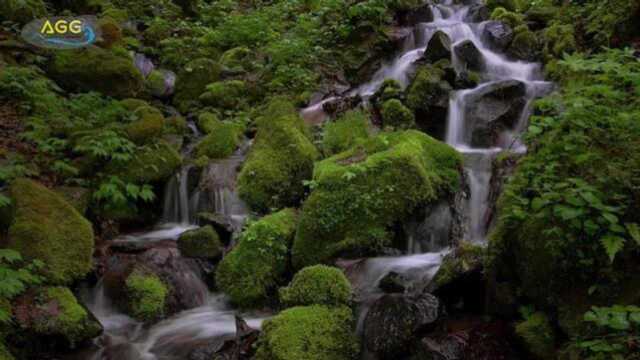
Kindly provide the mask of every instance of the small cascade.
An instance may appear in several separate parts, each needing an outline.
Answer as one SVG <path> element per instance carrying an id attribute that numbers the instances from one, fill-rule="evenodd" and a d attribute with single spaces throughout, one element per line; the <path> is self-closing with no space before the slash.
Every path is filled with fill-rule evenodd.
<path id="1" fill-rule="evenodd" d="M 195 220 L 195 215 L 197 208 L 197 198 L 189 195 L 189 173 L 192 167 L 188 165 L 182 168 L 167 182 L 165 190 L 165 199 L 162 220 L 164 223 L 193 224 Z"/>

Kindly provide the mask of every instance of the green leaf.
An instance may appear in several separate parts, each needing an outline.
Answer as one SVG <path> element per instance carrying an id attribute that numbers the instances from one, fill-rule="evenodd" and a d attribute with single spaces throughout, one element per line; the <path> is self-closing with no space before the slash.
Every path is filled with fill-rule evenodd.
<path id="1" fill-rule="evenodd" d="M 636 244 L 640 246 L 640 226 L 636 223 L 627 223 L 625 225 L 629 234 L 631 237 L 636 243 Z"/>
<path id="2" fill-rule="evenodd" d="M 612 264 L 616 255 L 624 246 L 625 239 L 617 236 L 613 236 L 609 235 L 604 237 L 600 240 L 605 249 L 606 252 Z"/>

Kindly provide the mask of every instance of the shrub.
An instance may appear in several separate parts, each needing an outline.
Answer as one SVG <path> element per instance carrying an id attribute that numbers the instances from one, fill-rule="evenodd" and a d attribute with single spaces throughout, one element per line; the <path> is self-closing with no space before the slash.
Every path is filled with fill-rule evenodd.
<path id="1" fill-rule="evenodd" d="M 341 270 L 337 268 L 320 265 L 313 266 L 304 268 L 297 273 L 288 287 L 280 289 L 280 298 L 282 302 L 288 306 L 323 305 L 332 306 L 349 305 L 352 294 L 351 285 Z"/>

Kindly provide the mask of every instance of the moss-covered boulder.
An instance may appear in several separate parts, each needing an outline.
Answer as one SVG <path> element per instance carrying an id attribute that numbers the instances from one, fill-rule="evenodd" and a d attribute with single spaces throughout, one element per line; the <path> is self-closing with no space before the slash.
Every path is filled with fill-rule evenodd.
<path id="1" fill-rule="evenodd" d="M 472 272 L 481 271 L 484 262 L 485 252 L 485 247 L 466 242 L 462 242 L 455 250 L 444 258 L 440 267 L 429 285 L 430 292 L 434 292 L 443 287 L 448 285 Z"/>
<path id="2" fill-rule="evenodd" d="M 493 11 L 491 15 L 492 20 L 501 22 L 506 24 L 513 29 L 525 24 L 524 15 L 516 12 L 510 11 L 503 7 L 496 7 Z"/>
<path id="3" fill-rule="evenodd" d="M 80 342 L 91 339 L 100 335 L 102 331 L 102 326 L 77 300 L 71 291 L 65 287 L 42 287 L 28 292 L 13 301 L 13 314 L 19 328 L 29 334 L 48 341 L 61 338 L 67 346 L 73 347 Z"/>
<path id="4" fill-rule="evenodd" d="M 233 109 L 241 105 L 244 96 L 246 92 L 246 87 L 244 82 L 240 80 L 228 80 L 226 81 L 216 82 L 207 86 L 205 92 L 200 96 L 200 100 L 203 104 L 223 109 Z"/>
<path id="5" fill-rule="evenodd" d="M 311 178 L 314 160 L 319 156 L 318 152 L 307 136 L 307 130 L 292 104 L 282 99 L 278 99 L 271 102 L 261 118 L 257 120 L 258 130 L 252 149 L 248 156 L 238 177 L 238 188 L 239 196 L 254 210 L 264 212 L 285 207 L 298 205 L 304 194 L 304 188 L 303 181 Z"/>
<path id="6" fill-rule="evenodd" d="M 145 101 L 140 99 L 132 98 L 128 98 L 119 101 L 120 105 L 121 105 L 127 110 L 131 112 L 134 112 L 140 108 L 146 107 L 150 107 L 150 105 Z"/>
<path id="7" fill-rule="evenodd" d="M 349 305 L 351 300 L 352 294 L 351 285 L 345 275 L 340 269 L 323 265 L 314 265 L 301 270 L 296 274 L 288 287 L 280 288 L 280 296 L 281 302 L 289 306 L 324 305 L 330 306 Z"/>
<path id="8" fill-rule="evenodd" d="M 158 276 L 150 272 L 143 269 L 135 269 L 127 278 L 125 282 L 126 309 L 128 314 L 139 320 L 146 321 L 150 321 L 161 318 L 164 314 L 166 301 L 168 293 L 168 288 Z"/>
<path id="9" fill-rule="evenodd" d="M 47 12 L 47 8 L 45 2 L 42 0 L 3 0 L 0 4 L 0 21 L 10 21 L 20 23 L 26 23 L 32 20 L 46 16 Z"/>
<path id="10" fill-rule="evenodd" d="M 347 150 L 361 142 L 369 138 L 369 118 L 364 112 L 357 110 L 347 112 L 334 121 L 326 123 L 323 130 L 322 149 L 325 155 L 330 156 Z"/>
<path id="11" fill-rule="evenodd" d="M 192 108 L 198 104 L 198 99 L 202 93 L 204 93 L 208 84 L 213 83 L 219 80 L 221 69 L 220 65 L 210 59 L 202 58 L 193 61 L 186 65 L 182 71 L 178 73 L 173 101 L 180 111 L 184 113 L 189 112 Z"/>
<path id="12" fill-rule="evenodd" d="M 536 312 L 532 314 L 528 314 L 525 320 L 517 324 L 515 330 L 516 334 L 523 343 L 528 352 L 536 358 L 541 360 L 554 358 L 555 346 L 555 341 L 554 330 L 550 321 L 544 313 L 540 312 Z"/>
<path id="13" fill-rule="evenodd" d="M 129 161 L 122 163 L 112 163 L 107 168 L 107 172 L 118 176 L 123 180 L 136 183 L 145 183 L 161 181 L 171 176 L 180 166 L 182 162 L 182 158 L 175 148 L 165 141 L 158 141 L 158 142 L 141 147 L 137 151 Z"/>
<path id="14" fill-rule="evenodd" d="M 244 128 L 239 124 L 217 121 L 219 122 L 208 122 L 206 125 L 209 132 L 196 147 L 196 157 L 207 157 L 210 159 L 218 159 L 225 158 L 232 155 L 242 140 Z"/>
<path id="15" fill-rule="evenodd" d="M 389 229 L 392 224 L 406 217 L 418 207 L 435 202 L 459 188 L 461 163 L 461 156 L 453 149 L 421 132 L 411 130 L 403 132 L 384 133 L 362 145 L 324 160 L 316 165 L 313 178 L 316 186 L 304 205 L 292 252 L 294 267 L 298 268 L 328 261 L 339 255 L 372 253 L 389 244 L 391 237 Z"/>
<path id="16" fill-rule="evenodd" d="M 243 307 L 252 307 L 264 303 L 282 281 L 288 266 L 288 252 L 295 232 L 297 216 L 295 210 L 286 209 L 267 216 L 252 224 L 241 234 L 238 245 L 223 258 L 216 271 L 216 283 L 221 290 L 230 297 L 233 302 Z"/>
<path id="17" fill-rule="evenodd" d="M 219 116 L 214 113 L 208 112 L 204 112 L 199 115 L 197 119 L 196 123 L 200 131 L 206 134 L 213 132 L 221 123 Z"/>
<path id="18" fill-rule="evenodd" d="M 162 136 L 164 125 L 165 127 L 165 119 L 161 112 L 147 112 L 141 114 L 139 119 L 126 125 L 125 130 L 128 138 L 136 144 L 143 144 L 148 143 Z"/>
<path id="19" fill-rule="evenodd" d="M 240 73 L 246 71 L 251 70 L 252 66 L 252 62 L 253 54 L 249 48 L 245 47 L 238 47 L 225 51 L 227 52 L 223 53 L 220 59 L 220 63 L 226 71 L 229 71 L 235 73 Z"/>
<path id="20" fill-rule="evenodd" d="M 255 359 L 260 360 L 292 360 L 296 359 L 315 360 L 351 360 L 356 358 L 359 350 L 358 341 L 353 331 L 354 319 L 351 310 L 347 307 L 329 308 L 324 306 L 316 305 L 305 307 L 295 307 L 286 310 L 264 323 L 258 343 L 258 348 Z"/>
<path id="21" fill-rule="evenodd" d="M 222 254 L 223 246 L 217 233 L 210 224 L 200 228 L 187 231 L 181 234 L 177 242 L 178 248 L 183 256 L 189 257 L 213 259 L 220 257 Z"/>
<path id="22" fill-rule="evenodd" d="M 407 90 L 405 104 L 414 112 L 418 128 L 439 139 L 444 138 L 446 130 L 446 124 L 449 102 L 449 95 L 453 88 L 447 79 L 447 72 L 446 68 L 449 62 L 439 62 L 438 64 L 432 65 L 426 65 L 419 67 L 416 74 Z"/>
<path id="23" fill-rule="evenodd" d="M 109 96 L 120 98 L 134 97 L 144 91 L 144 78 L 130 57 L 109 50 L 96 47 L 92 47 L 84 49 L 69 51 L 57 51 L 49 67 L 49 72 L 56 82 L 70 91 L 97 91 Z"/>
<path id="24" fill-rule="evenodd" d="M 413 112 L 406 107 L 399 99 L 392 99 L 385 102 L 382 107 L 381 112 L 384 127 L 388 126 L 397 129 L 407 129 L 415 127 L 415 118 Z"/>
<path id="25" fill-rule="evenodd" d="M 10 194 L 15 206 L 15 215 L 14 220 L 9 229 L 9 247 L 18 251 L 28 259 L 41 259 L 45 264 L 44 271 L 49 282 L 55 284 L 67 284 L 84 277 L 92 269 L 92 258 L 94 247 L 94 237 L 92 225 L 71 205 L 59 195 L 34 181 L 25 179 L 16 179 L 11 186 Z"/>

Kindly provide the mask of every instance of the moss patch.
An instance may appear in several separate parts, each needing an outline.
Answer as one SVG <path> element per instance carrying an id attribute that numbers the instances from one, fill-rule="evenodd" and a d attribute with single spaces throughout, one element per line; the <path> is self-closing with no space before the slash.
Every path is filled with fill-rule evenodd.
<path id="1" fill-rule="evenodd" d="M 215 122 L 211 121 L 206 124 L 209 134 L 196 146 L 196 156 L 197 158 L 205 156 L 211 159 L 218 159 L 225 158 L 233 154 L 240 143 L 243 134 L 243 130 L 242 126 L 234 123 Z"/>
<path id="2" fill-rule="evenodd" d="M 160 181 L 165 179 L 172 175 L 182 162 L 181 155 L 168 143 L 164 141 L 158 141 L 158 142 L 138 149 L 131 160 L 125 163 L 116 164 L 112 164 L 107 168 L 107 172 L 117 175 L 123 180 L 136 183 L 144 183 Z"/>
<path id="3" fill-rule="evenodd" d="M 43 186 L 33 181 L 25 179 L 16 179 L 11 186 L 10 193 L 15 205 L 15 216 L 13 224 L 9 227 L 9 247 L 18 251 L 28 259 L 40 259 L 46 264 L 44 270 L 49 282 L 56 284 L 67 284 L 82 278 L 91 270 L 94 245 L 94 236 L 91 224 L 72 206 L 59 195 Z"/>
<path id="4" fill-rule="evenodd" d="M 349 149 L 358 144 L 362 141 L 369 138 L 369 120 L 367 115 L 361 111 L 349 111 L 336 120 L 326 124 L 324 128 L 322 146 L 323 151 L 326 155 L 330 156 Z"/>
<path id="5" fill-rule="evenodd" d="M 202 58 L 193 61 L 186 65 L 182 71 L 178 73 L 176 82 L 175 95 L 173 101 L 180 111 L 184 113 L 191 111 L 193 107 L 198 105 L 198 98 L 206 89 L 207 85 L 219 80 L 221 68 L 217 63 L 209 59 Z"/>
<path id="6" fill-rule="evenodd" d="M 201 228 L 187 231 L 180 235 L 177 244 L 181 254 L 188 257 L 205 258 L 216 258 L 222 255 L 223 246 L 221 243 L 218 235 L 212 226 L 208 225 Z"/>
<path id="7" fill-rule="evenodd" d="M 323 305 L 332 306 L 347 305 L 351 302 L 352 292 L 351 285 L 343 273 L 340 269 L 323 265 L 315 265 L 300 270 L 294 277 L 291 283 L 288 287 L 280 289 L 280 297 L 281 301 L 288 306 Z"/>
<path id="8" fill-rule="evenodd" d="M 130 315 L 140 320 L 148 321 L 160 318 L 164 313 L 165 301 L 168 294 L 168 290 L 166 286 L 159 277 L 141 270 L 134 270 L 127 278 L 125 283 L 127 300 L 127 309 Z"/>
<path id="9" fill-rule="evenodd" d="M 148 143 L 161 136 L 162 135 L 165 122 L 164 116 L 160 113 L 143 113 L 139 119 L 127 125 L 125 129 L 128 138 L 136 144 L 143 144 Z"/>
<path id="10" fill-rule="evenodd" d="M 246 87 L 244 82 L 239 80 L 229 80 L 227 81 L 213 83 L 207 86 L 205 92 L 200 97 L 201 102 L 204 104 L 223 109 L 233 109 L 241 105 L 243 98 L 246 92 Z"/>
<path id="11" fill-rule="evenodd" d="M 415 118 L 413 113 L 398 99 L 392 99 L 385 102 L 382 107 L 381 112 L 383 124 L 384 126 L 388 126 L 397 129 L 407 129 L 415 127 Z"/>

